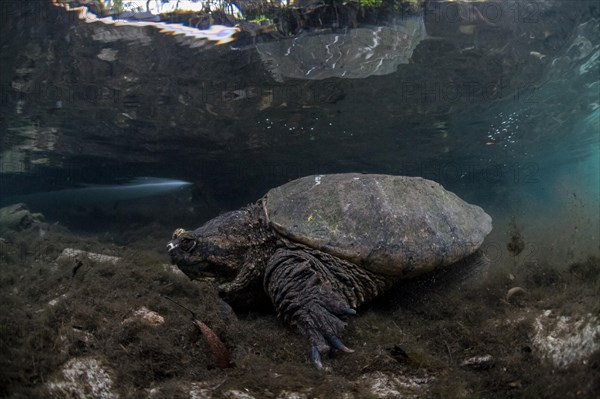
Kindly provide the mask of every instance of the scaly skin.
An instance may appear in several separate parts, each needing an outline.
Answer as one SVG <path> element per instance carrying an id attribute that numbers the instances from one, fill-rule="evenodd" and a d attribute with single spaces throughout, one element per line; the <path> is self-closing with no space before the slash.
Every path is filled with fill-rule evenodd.
<path id="1" fill-rule="evenodd" d="M 344 316 L 356 314 L 354 308 L 378 295 L 391 286 L 391 282 L 353 264 L 320 251 L 299 245 L 289 244 L 285 247 L 279 248 L 270 259 L 264 277 L 264 286 L 276 309 L 279 317 L 289 324 L 297 328 L 301 334 L 309 338 L 311 345 L 311 358 L 317 369 L 322 369 L 321 354 L 328 352 L 333 348 L 347 352 L 353 352 L 339 340 L 346 325 Z"/>

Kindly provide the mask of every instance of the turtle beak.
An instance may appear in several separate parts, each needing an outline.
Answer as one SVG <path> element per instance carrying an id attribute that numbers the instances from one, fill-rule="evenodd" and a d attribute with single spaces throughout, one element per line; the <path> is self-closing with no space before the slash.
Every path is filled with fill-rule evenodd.
<path id="1" fill-rule="evenodd" d="M 207 275 L 206 269 L 208 265 L 199 256 L 195 256 L 188 251 L 184 250 L 189 243 L 183 243 L 178 239 L 169 242 L 166 246 L 169 255 L 171 259 L 171 263 L 175 265 L 192 280 L 200 278 Z"/>
<path id="2" fill-rule="evenodd" d="M 166 248 L 168 253 L 171 258 L 171 262 L 178 265 L 182 264 L 197 263 L 191 256 L 193 248 L 196 246 L 196 242 L 184 241 L 178 238 L 167 243 Z"/>

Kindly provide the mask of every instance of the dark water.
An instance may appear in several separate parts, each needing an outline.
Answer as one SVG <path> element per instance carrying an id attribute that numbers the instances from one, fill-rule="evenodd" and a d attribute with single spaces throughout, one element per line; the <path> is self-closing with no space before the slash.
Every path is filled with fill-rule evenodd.
<path id="1" fill-rule="evenodd" d="M 588 232 L 578 239 L 588 250 L 598 252 L 599 144 L 599 27 L 594 2 L 554 2 L 492 4 L 476 10 L 467 4 L 457 11 L 443 2 L 430 2 L 420 16 L 397 15 L 400 20 L 422 18 L 427 35 L 416 38 L 411 60 L 398 65 L 394 73 L 356 79 L 330 78 L 318 80 L 290 78 L 275 82 L 244 34 L 231 43 L 205 46 L 186 59 L 187 47 L 181 47 L 175 59 L 161 58 L 161 47 L 178 48 L 172 36 L 151 35 L 152 46 L 133 41 L 98 41 L 95 30 L 99 22 L 87 24 L 61 9 L 36 3 L 29 11 L 54 18 L 33 20 L 26 7 L 6 10 L 23 14 L 38 26 L 12 26 L 12 32 L 22 32 L 23 41 L 6 42 L 4 56 L 6 73 L 2 147 L 2 196 L 80 187 L 84 184 L 119 184 L 142 175 L 188 180 L 195 186 L 182 195 L 197 212 L 197 223 L 223 210 L 236 208 L 261 196 L 267 189 L 303 175 L 353 171 L 423 176 L 439 182 L 468 200 L 484 207 L 497 220 L 496 229 L 501 232 L 509 218 L 518 217 L 527 226 L 564 223 L 555 233 L 559 236 L 574 227 L 572 220 L 581 217 L 588 221 L 576 228 Z M 69 220 L 71 208 L 37 205 L 52 221 Z M 97 225 L 83 205 L 77 212 L 77 228 Z M 39 45 L 27 42 L 44 35 L 51 56 Z M 111 59 L 111 52 L 132 56 L 132 62 Z M 254 43 L 273 43 L 273 39 L 260 37 Z M 63 56 L 71 68 L 52 58 Z M 77 34 L 68 34 L 67 26 L 76 26 Z M 143 67 L 150 56 L 151 69 Z"/>

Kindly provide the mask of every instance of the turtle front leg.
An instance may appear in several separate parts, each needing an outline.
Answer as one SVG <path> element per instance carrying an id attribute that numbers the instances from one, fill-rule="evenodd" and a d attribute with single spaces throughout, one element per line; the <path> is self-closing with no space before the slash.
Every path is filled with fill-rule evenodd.
<path id="1" fill-rule="evenodd" d="M 220 296 L 229 302 L 236 300 L 241 293 L 247 292 L 249 287 L 256 281 L 260 282 L 261 270 L 254 262 L 246 262 L 237 276 L 230 282 L 221 284 L 218 288 Z"/>
<path id="2" fill-rule="evenodd" d="M 311 345 L 311 360 L 318 369 L 323 369 L 321 354 L 329 352 L 333 348 L 346 352 L 354 352 L 342 343 L 339 339 L 346 325 L 345 316 L 357 314 L 355 310 L 349 305 L 349 301 L 337 285 L 330 272 L 330 265 L 325 265 L 321 259 L 313 253 L 303 250 L 282 248 L 277 250 L 268 263 L 264 279 L 264 288 L 271 299 L 277 311 L 278 316 L 291 325 L 297 327 L 299 332 L 309 338 Z"/>

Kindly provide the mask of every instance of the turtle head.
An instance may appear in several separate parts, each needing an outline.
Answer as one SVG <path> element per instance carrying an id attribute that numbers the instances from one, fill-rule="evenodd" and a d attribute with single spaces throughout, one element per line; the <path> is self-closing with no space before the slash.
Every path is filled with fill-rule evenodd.
<path id="1" fill-rule="evenodd" d="M 177 265 L 190 279 L 212 276 L 224 282 L 233 280 L 243 267 L 247 251 L 253 244 L 251 226 L 245 220 L 245 215 L 240 211 L 234 211 L 222 215 L 210 221 L 194 231 L 185 230 L 180 228 L 175 230 L 171 240 L 166 246 L 172 263 Z"/>
<path id="2" fill-rule="evenodd" d="M 215 277 L 219 279 L 228 280 L 232 279 L 237 273 L 237 262 L 232 262 L 231 252 L 224 248 L 219 247 L 210 237 L 199 236 L 194 232 L 179 228 L 173 234 L 172 240 L 167 245 L 167 249 L 171 258 L 171 262 L 176 265 L 191 279 L 196 279 L 204 277 Z"/>

